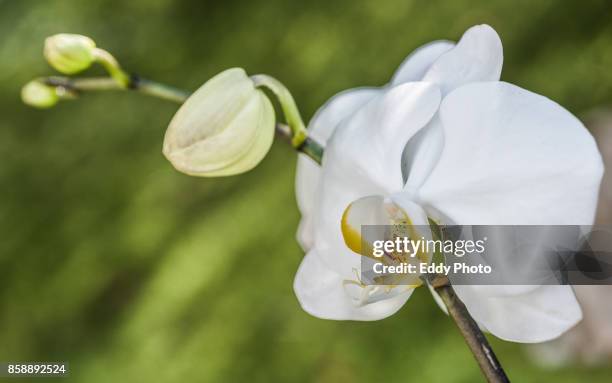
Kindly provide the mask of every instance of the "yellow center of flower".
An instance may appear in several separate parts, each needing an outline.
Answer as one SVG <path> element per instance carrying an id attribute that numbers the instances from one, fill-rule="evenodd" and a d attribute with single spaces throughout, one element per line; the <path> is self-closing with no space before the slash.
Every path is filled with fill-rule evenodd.
<path id="1" fill-rule="evenodd" d="M 387 265 L 396 265 L 404 263 L 416 264 L 429 262 L 430 256 L 420 248 L 412 255 L 398 251 L 386 252 L 381 256 L 374 256 L 374 246 L 363 237 L 360 229 L 363 224 L 376 224 L 385 226 L 385 239 L 408 238 L 418 238 L 422 237 L 407 212 L 395 203 L 379 198 L 368 197 L 350 203 L 343 213 L 340 224 L 344 241 L 347 247 L 356 253 Z M 361 303 L 371 301 L 369 297 L 373 294 L 377 296 L 390 294 L 392 290 L 400 286 L 410 289 L 423 285 L 418 275 L 394 274 L 377 276 L 373 278 L 377 285 L 369 286 L 362 281 L 359 270 L 355 270 L 356 280 L 345 280 L 345 288 L 353 288 L 360 287 L 367 290 L 359 293 Z M 360 218 L 361 218 L 368 222 L 360 222 Z M 380 209 L 375 211 L 367 209 Z"/>

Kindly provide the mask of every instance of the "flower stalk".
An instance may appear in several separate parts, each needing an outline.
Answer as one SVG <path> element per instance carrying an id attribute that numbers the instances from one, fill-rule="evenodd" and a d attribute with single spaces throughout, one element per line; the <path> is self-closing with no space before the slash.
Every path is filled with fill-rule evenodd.
<path id="1" fill-rule="evenodd" d="M 141 77 L 134 74 L 130 76 L 130 81 L 128 87 L 131 90 L 135 90 L 141 92 L 150 96 L 159 98 L 178 103 L 183 103 L 189 96 L 189 92 L 188 92 L 172 87 L 153 81 Z"/>
<path id="2" fill-rule="evenodd" d="M 263 74 L 250 76 L 256 87 L 264 87 L 270 90 L 277 98 L 283 111 L 287 123 L 292 133 L 291 142 L 294 148 L 299 148 L 304 142 L 307 136 L 307 132 L 294 99 L 293 97 L 286 87 L 278 80 L 270 76 Z"/>
<path id="3" fill-rule="evenodd" d="M 446 277 L 441 275 L 429 275 L 427 281 L 439 295 L 473 355 L 487 381 L 493 383 L 504 383 L 509 381 L 491 346 L 463 303 L 457 296 L 452 286 Z M 91 91 L 128 90 L 179 103 L 183 103 L 189 96 L 188 92 L 134 75 L 125 77 L 121 74 L 112 77 L 88 78 L 47 77 L 39 79 L 42 83 L 56 88 L 57 92 L 75 96 Z M 308 156 L 317 163 L 321 164 L 324 151 L 324 147 L 308 136 L 305 127 L 293 98 L 287 89 L 278 80 L 266 75 L 257 75 L 250 78 L 259 86 L 267 87 L 276 95 L 283 110 L 287 124 L 276 124 L 276 130 L 278 134 L 290 140 L 294 148 Z M 113 67 L 112 62 L 108 62 L 109 67 Z M 112 76 L 111 69 L 107 69 Z"/>
<path id="4" fill-rule="evenodd" d="M 115 80 L 120 87 L 128 87 L 130 83 L 130 77 L 121 67 L 113 55 L 111 55 L 108 51 L 98 48 L 94 48 L 93 55 L 96 62 L 100 63 L 109 74 L 111 78 Z"/>
<path id="5" fill-rule="evenodd" d="M 471 316 L 463 302 L 459 299 L 446 276 L 440 275 L 434 275 L 428 281 L 441 298 L 451 318 L 452 318 L 477 362 L 483 374 L 486 378 L 488 382 L 501 383 L 507 383 L 509 380 L 488 341 L 478 325 Z"/>
<path id="6" fill-rule="evenodd" d="M 40 79 L 47 85 L 58 88 L 66 92 L 72 93 L 77 96 L 83 93 L 94 91 L 123 90 L 132 90 L 144 94 L 174 102 L 181 103 L 185 101 L 189 95 L 188 92 L 152 81 L 141 78 L 136 75 L 131 75 L 126 86 L 122 85 L 113 78 L 105 77 L 79 78 L 73 78 L 57 76 L 52 76 Z"/>
<path id="7" fill-rule="evenodd" d="M 132 74 L 129 78 L 128 86 L 122 86 L 116 79 L 107 77 L 73 78 L 58 76 L 43 77 L 39 80 L 43 83 L 55 88 L 58 92 L 76 97 L 83 93 L 101 91 L 132 91 L 154 97 L 182 104 L 189 96 L 189 92 Z M 304 153 L 320 165 L 323 153 L 323 147 L 313 139 L 307 136 L 305 128 L 293 99 L 288 92 L 290 100 L 286 97 L 285 107 L 289 111 L 291 117 L 286 117 L 288 124 L 292 122 L 293 126 L 279 123 L 276 124 L 276 132 L 281 136 L 287 138 L 298 151 Z M 298 138 L 294 135 L 294 131 L 298 134 Z"/>

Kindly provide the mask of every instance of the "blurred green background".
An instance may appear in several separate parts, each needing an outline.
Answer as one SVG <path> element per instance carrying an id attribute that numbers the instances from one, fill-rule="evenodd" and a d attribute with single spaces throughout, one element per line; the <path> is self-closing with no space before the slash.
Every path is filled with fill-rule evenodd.
<path id="1" fill-rule="evenodd" d="M 293 238 L 299 218 L 293 188 L 296 155 L 282 142 L 275 143 L 272 152 L 257 169 L 239 177 L 216 179 L 191 178 L 176 172 L 161 154 L 162 137 L 177 105 L 137 94 L 117 93 L 92 94 L 43 112 L 26 107 L 19 100 L 20 87 L 34 76 L 53 74 L 41 55 L 44 37 L 59 32 L 83 33 L 116 55 L 124 67 L 150 78 L 192 90 L 226 67 L 243 66 L 250 73 L 269 73 L 290 87 L 306 119 L 335 92 L 355 86 L 384 84 L 405 56 L 422 43 L 441 38 L 457 40 L 468 26 L 484 22 L 494 26 L 504 41 L 505 63 L 502 78 L 554 99 L 578 115 L 612 102 L 612 3 L 605 1 L 446 1 L 366 0 L 260 1 L 136 0 L 0 1 L 0 233 L 0 361 L 69 361 L 74 382 L 144 381 L 269 382 L 471 382 L 483 379 L 452 322 L 436 307 L 427 291 L 417 291 L 398 315 L 373 323 L 335 322 L 316 319 L 302 311 L 292 292 L 292 279 L 303 254 Z M 516 382 L 610 382 L 612 368 L 571 365 L 551 371 L 534 365 L 522 346 L 491 339 L 510 377 Z"/>

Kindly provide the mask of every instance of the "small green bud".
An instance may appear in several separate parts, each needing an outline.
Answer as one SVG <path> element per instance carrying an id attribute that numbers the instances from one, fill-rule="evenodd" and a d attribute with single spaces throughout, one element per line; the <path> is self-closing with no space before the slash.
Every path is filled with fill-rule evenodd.
<path id="1" fill-rule="evenodd" d="M 55 88 L 45 84 L 38 80 L 32 80 L 23 87 L 21 91 L 21 97 L 23 102 L 28 105 L 38 108 L 49 108 L 53 106 L 58 102 L 59 98 Z"/>
<path id="2" fill-rule="evenodd" d="M 95 42 L 88 37 L 75 34 L 57 34 L 46 38 L 44 48 L 44 55 L 49 64 L 58 71 L 65 74 L 73 74 L 84 70 L 91 66 L 95 59 L 94 52 L 96 48 Z"/>
<path id="3" fill-rule="evenodd" d="M 234 175 L 248 171 L 257 165 L 264 157 L 270 149 L 273 139 L 275 127 L 275 114 L 271 103 L 265 94 L 254 85 L 243 69 L 233 68 L 220 73 L 205 83 L 185 102 L 172 119 L 165 135 L 163 153 L 176 169 L 190 175 L 210 177 Z"/>

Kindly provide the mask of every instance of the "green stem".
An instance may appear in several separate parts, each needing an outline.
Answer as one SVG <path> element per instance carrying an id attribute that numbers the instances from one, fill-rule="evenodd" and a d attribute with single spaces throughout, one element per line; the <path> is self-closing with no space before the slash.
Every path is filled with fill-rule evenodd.
<path id="1" fill-rule="evenodd" d="M 294 148 L 298 148 L 302 146 L 307 137 L 307 132 L 294 99 L 293 97 L 286 87 L 278 80 L 270 76 L 263 74 L 258 74 L 251 77 L 256 87 L 265 87 L 274 93 L 278 100 L 283 111 L 286 121 L 292 132 L 292 139 L 291 141 Z"/>
<path id="2" fill-rule="evenodd" d="M 119 90 L 123 89 L 114 79 L 106 77 L 71 79 L 66 77 L 54 76 L 43 78 L 40 80 L 47 85 L 62 89 L 62 90 L 71 92 L 77 94 L 82 92 L 110 90 Z"/>
<path id="3" fill-rule="evenodd" d="M 305 154 L 311 158 L 320 165 L 322 164 L 322 157 L 324 152 L 324 148 L 317 142 L 310 137 L 306 137 L 301 146 L 296 149 Z"/>
<path id="4" fill-rule="evenodd" d="M 307 136 L 301 144 L 301 145 L 295 148 L 296 150 L 301 152 L 309 157 L 313 160 L 320 165 L 322 164 L 322 159 L 324 151 L 324 147 L 315 140 Z M 278 123 L 276 125 L 276 130 L 278 134 L 289 139 L 290 140 L 292 136 L 292 132 L 290 127 L 284 124 Z"/>
<path id="5" fill-rule="evenodd" d="M 130 85 L 130 76 L 122 69 L 117 61 L 114 56 L 105 50 L 99 48 L 95 48 L 93 53 L 96 61 L 102 65 L 109 74 L 121 87 L 126 88 Z"/>
<path id="6" fill-rule="evenodd" d="M 136 90 L 149 95 L 155 97 L 178 103 L 183 103 L 190 95 L 188 92 L 162 84 L 142 78 L 136 75 L 132 75 L 129 86 L 130 89 Z"/>
<path id="7" fill-rule="evenodd" d="M 59 88 L 66 92 L 76 95 L 86 92 L 97 91 L 120 90 L 131 90 L 151 96 L 164 99 L 178 103 L 183 103 L 189 96 L 188 92 L 152 81 L 143 79 L 136 75 L 132 75 L 129 79 L 128 83 L 125 87 L 113 78 L 104 77 L 86 78 L 73 78 L 54 76 L 40 79 L 45 84 Z"/>

